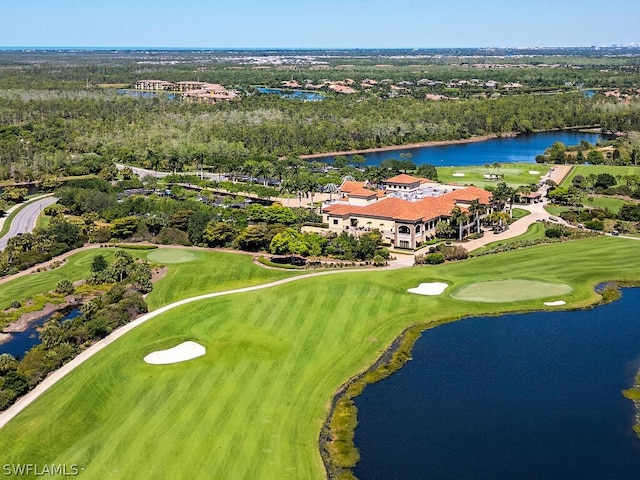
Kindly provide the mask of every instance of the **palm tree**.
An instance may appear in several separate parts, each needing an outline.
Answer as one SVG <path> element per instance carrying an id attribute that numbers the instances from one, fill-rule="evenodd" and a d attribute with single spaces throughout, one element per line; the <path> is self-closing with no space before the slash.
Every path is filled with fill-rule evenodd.
<path id="1" fill-rule="evenodd" d="M 476 232 L 479 233 L 480 231 L 480 216 L 484 213 L 486 209 L 485 205 L 480 203 L 479 199 L 474 199 L 471 203 L 469 207 L 469 212 L 475 220 L 476 224 Z"/>
<path id="2" fill-rule="evenodd" d="M 271 174 L 273 168 L 271 163 L 265 160 L 258 162 L 255 169 L 256 176 L 263 179 L 263 186 L 267 186 L 268 178 Z"/>
<path id="3" fill-rule="evenodd" d="M 458 226 L 458 240 L 462 242 L 464 227 L 468 221 L 469 217 L 466 213 L 462 211 L 460 207 L 456 206 L 451 210 L 451 222 Z"/>

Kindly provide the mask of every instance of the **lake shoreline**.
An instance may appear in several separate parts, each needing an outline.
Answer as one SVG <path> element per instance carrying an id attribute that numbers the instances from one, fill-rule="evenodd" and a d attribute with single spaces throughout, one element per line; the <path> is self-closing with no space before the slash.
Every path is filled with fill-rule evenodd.
<path id="1" fill-rule="evenodd" d="M 495 134 L 471 137 L 465 139 L 449 140 L 429 141 L 400 145 L 394 145 L 364 149 L 344 151 L 300 155 L 299 158 L 306 160 L 335 156 L 360 154 L 400 150 L 427 147 L 442 146 L 483 142 L 489 140 L 501 138 L 512 138 L 521 135 L 516 132 L 511 132 L 503 134 Z"/>
<path id="2" fill-rule="evenodd" d="M 348 380 L 336 390 L 326 419 L 322 426 L 318 441 L 321 457 L 325 468 L 326 478 L 332 480 L 346 474 L 352 474 L 352 470 L 359 461 L 359 450 L 353 442 L 354 441 L 358 410 L 353 401 L 369 385 L 385 379 L 400 369 L 412 358 L 411 353 L 416 342 L 425 331 L 450 323 L 473 317 L 465 316 L 437 320 L 433 322 L 416 324 L 406 328 L 388 345 L 380 356 L 368 367 Z M 351 430 L 342 430 L 335 436 L 342 445 L 351 445 L 351 455 L 356 460 L 350 465 L 340 465 L 340 460 L 334 457 L 329 446 L 332 440 L 331 424 L 342 401 L 351 402 L 350 411 L 345 414 L 353 416 L 348 423 L 354 426 Z M 597 286 L 593 289 L 601 298 L 588 305 L 572 307 L 567 305 L 563 310 L 588 310 L 621 299 L 621 287 L 636 287 L 640 285 L 633 282 L 606 282 L 606 286 L 600 291 Z M 534 311 L 544 311 L 544 309 L 532 310 L 513 311 L 490 314 L 497 316 L 518 313 L 530 313 Z"/>
<path id="3" fill-rule="evenodd" d="M 505 138 L 513 138 L 524 135 L 557 132 L 575 132 L 599 134 L 603 134 L 599 125 L 585 126 L 578 126 L 537 131 L 528 133 L 512 132 L 474 136 L 467 138 L 451 140 L 438 140 L 419 142 L 400 145 L 392 145 L 363 149 L 318 153 L 299 155 L 299 159 L 308 160 L 337 156 L 346 156 L 351 155 L 394 151 L 419 148 L 457 145 L 484 142 L 490 140 Z"/>

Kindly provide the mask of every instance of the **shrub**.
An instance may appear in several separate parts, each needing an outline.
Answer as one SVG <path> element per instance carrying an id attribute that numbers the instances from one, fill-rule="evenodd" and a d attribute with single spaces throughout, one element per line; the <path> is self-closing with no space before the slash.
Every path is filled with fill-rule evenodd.
<path id="1" fill-rule="evenodd" d="M 561 238 L 562 236 L 562 229 L 559 227 L 550 227 L 545 230 L 545 236 L 548 238 Z"/>
<path id="2" fill-rule="evenodd" d="M 74 291 L 74 287 L 72 283 L 68 280 L 64 279 L 65 280 L 62 280 L 56 285 L 55 292 L 60 294 L 63 295 L 69 295 L 73 293 Z"/>
<path id="3" fill-rule="evenodd" d="M 386 265 L 387 261 L 386 260 L 382 255 L 378 254 L 376 254 L 373 258 L 373 265 L 377 267 Z"/>
<path id="4" fill-rule="evenodd" d="M 16 399 L 17 395 L 13 390 L 9 390 L 1 389 L 0 392 L 0 411 L 5 409 L 9 407 L 13 402 Z"/>
<path id="5" fill-rule="evenodd" d="M 425 264 L 431 264 L 431 265 L 444 263 L 445 259 L 445 255 L 442 253 L 435 253 L 431 254 L 425 255 Z"/>
<path id="6" fill-rule="evenodd" d="M 460 260 L 468 258 L 468 251 L 463 247 L 455 245 L 446 245 L 439 244 L 437 250 L 443 254 L 446 260 L 450 261 Z"/>
<path id="7" fill-rule="evenodd" d="M 420 254 L 415 256 L 415 264 L 426 264 L 431 265 L 440 264 L 445 262 L 445 255 L 442 253 L 431 253 L 424 255 Z"/>
<path id="8" fill-rule="evenodd" d="M 21 395 L 27 392 L 29 388 L 27 376 L 17 371 L 13 370 L 8 372 L 4 378 L 3 389 L 6 390 L 11 390 L 17 394 L 17 395 Z"/>
<path id="9" fill-rule="evenodd" d="M 595 219 L 585 222 L 585 227 L 594 230 L 602 231 L 604 228 L 604 224 L 601 220 Z"/>

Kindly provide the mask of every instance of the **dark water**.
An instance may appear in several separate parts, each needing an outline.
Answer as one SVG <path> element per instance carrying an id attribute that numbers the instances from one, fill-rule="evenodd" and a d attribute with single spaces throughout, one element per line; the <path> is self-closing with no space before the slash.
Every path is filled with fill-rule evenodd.
<path id="1" fill-rule="evenodd" d="M 11 354 L 14 358 L 21 358 L 33 347 L 41 343 L 39 329 L 47 323 L 56 312 L 52 312 L 32 322 L 26 330 L 22 332 L 11 333 L 11 338 L 8 342 L 0 344 L 0 354 L 7 353 Z M 79 316 L 81 313 L 78 308 L 73 308 L 65 313 L 59 322 L 63 323 Z"/>
<path id="2" fill-rule="evenodd" d="M 640 319 L 636 309 L 640 302 L 640 288 L 624 289 L 621 301 L 585 311 L 523 314 L 467 319 L 426 331 L 415 345 L 412 361 L 388 379 L 367 387 L 355 401 L 359 410 L 355 441 L 361 452 L 361 460 L 354 472 L 359 479 L 545 479 L 625 480 L 640 478 L 640 442 L 632 431 L 634 420 L 634 405 L 620 394 L 622 389 L 629 388 L 640 365 Z"/>
<path id="3" fill-rule="evenodd" d="M 306 101 L 320 101 L 324 99 L 323 95 L 318 93 L 308 92 L 297 90 L 288 90 L 275 88 L 261 87 L 255 87 L 256 91 L 263 94 L 276 94 L 283 98 L 290 99 L 294 99 Z"/>
<path id="4" fill-rule="evenodd" d="M 544 153 L 545 149 L 557 141 L 570 145 L 578 145 L 582 139 L 594 144 L 602 138 L 599 134 L 564 131 L 554 131 L 504 138 L 498 138 L 480 142 L 415 148 L 389 151 L 383 151 L 364 154 L 367 160 L 366 165 L 372 166 L 378 165 L 384 160 L 392 158 L 401 159 L 410 153 L 412 162 L 418 165 L 426 163 L 437 167 L 446 166 L 459 166 L 482 165 L 494 163 L 530 163 L 535 162 L 535 157 Z M 327 157 L 325 161 L 332 161 L 334 157 Z"/>
<path id="5" fill-rule="evenodd" d="M 118 92 L 119 94 L 126 95 L 137 98 L 154 98 L 160 95 L 156 92 L 144 91 L 129 89 L 119 89 Z M 169 99 L 174 99 L 176 96 L 176 94 L 170 93 L 162 93 Z"/>

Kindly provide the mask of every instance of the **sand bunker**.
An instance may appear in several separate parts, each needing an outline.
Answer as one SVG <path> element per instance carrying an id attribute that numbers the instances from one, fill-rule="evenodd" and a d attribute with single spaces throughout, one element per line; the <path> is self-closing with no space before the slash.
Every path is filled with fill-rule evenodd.
<path id="1" fill-rule="evenodd" d="M 464 177 L 465 175 L 464 173 L 460 172 L 456 172 L 452 174 L 452 176 L 457 177 Z"/>
<path id="2" fill-rule="evenodd" d="M 433 282 L 429 283 L 422 283 L 417 287 L 408 289 L 407 292 L 422 295 L 428 295 L 433 296 L 442 294 L 447 287 L 448 287 L 448 283 L 438 282 Z"/>
<path id="3" fill-rule="evenodd" d="M 544 305 L 547 306 L 561 306 L 566 304 L 566 301 L 560 300 L 556 301 L 554 301 L 544 302 Z"/>
<path id="4" fill-rule="evenodd" d="M 535 170 L 532 170 L 527 172 L 532 175 L 536 175 L 540 174 L 540 172 Z"/>
<path id="5" fill-rule="evenodd" d="M 166 350 L 156 351 L 149 354 L 144 357 L 144 361 L 149 364 L 160 365 L 176 363 L 186 361 L 205 355 L 206 351 L 204 346 L 192 341 L 188 341 Z"/>

